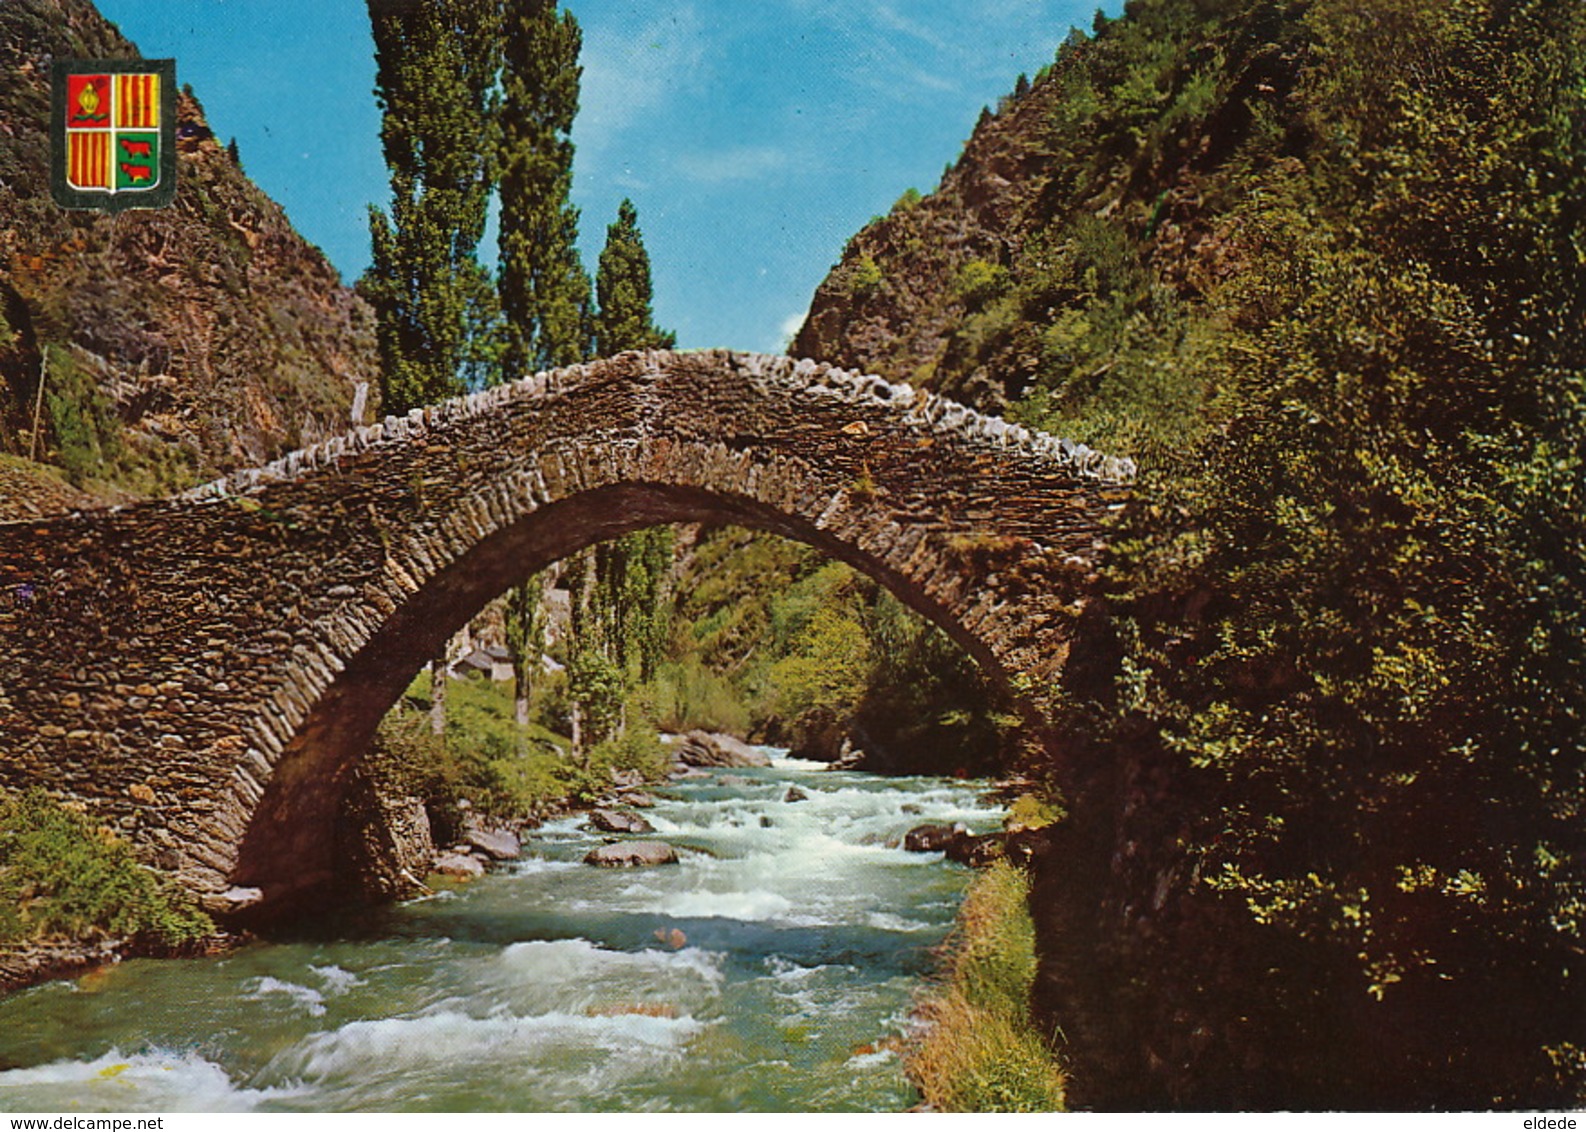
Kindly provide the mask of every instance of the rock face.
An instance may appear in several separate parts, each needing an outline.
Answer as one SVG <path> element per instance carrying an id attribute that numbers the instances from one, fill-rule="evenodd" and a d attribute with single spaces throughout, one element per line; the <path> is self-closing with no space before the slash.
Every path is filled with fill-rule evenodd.
<path id="1" fill-rule="evenodd" d="M 596 809 L 590 812 L 588 824 L 596 830 L 604 832 L 634 834 L 646 834 L 655 832 L 653 826 L 640 815 L 620 810 L 608 809 Z"/>
<path id="2" fill-rule="evenodd" d="M 982 116 L 957 163 L 945 173 L 940 186 L 930 195 L 907 194 L 886 217 L 872 222 L 850 240 L 839 263 L 817 289 L 810 312 L 790 348 L 792 355 L 830 358 L 889 378 L 936 389 L 990 412 L 1006 406 L 1006 391 L 999 378 L 977 373 L 970 384 L 941 385 L 934 380 L 955 335 L 973 311 L 973 298 L 959 281 L 970 264 L 1000 265 L 1016 254 L 1022 243 L 1028 218 L 1053 172 L 1044 148 L 1031 140 L 1040 138 L 1060 94 L 1060 83 L 1039 80 L 1025 95 L 1008 99 L 998 113 Z"/>
<path id="3" fill-rule="evenodd" d="M 42 361 L 47 392 L 66 401 L 80 418 L 76 430 L 46 400 L 47 456 L 82 477 L 108 479 L 158 491 L 267 459 L 350 426 L 349 411 L 359 384 L 377 385 L 372 315 L 320 253 L 295 232 L 279 207 L 250 181 L 211 132 L 199 102 L 184 90 L 177 107 L 178 196 L 171 208 L 105 214 L 61 211 L 50 199 L 49 64 L 52 58 L 136 58 L 139 52 L 85 0 L 8 0 L 0 8 L 0 247 L 0 446 L 25 453 L 18 431 L 28 429 Z"/>
<path id="4" fill-rule="evenodd" d="M 692 767 L 767 767 L 771 765 L 770 758 L 761 751 L 734 737 L 723 733 L 709 733 L 695 730 L 685 734 L 675 754 L 677 761 Z"/>
<path id="5" fill-rule="evenodd" d="M 643 867 L 677 863 L 678 859 L 675 849 L 666 843 L 654 841 L 629 841 L 601 846 L 589 852 L 584 859 L 584 863 L 600 867 Z"/>

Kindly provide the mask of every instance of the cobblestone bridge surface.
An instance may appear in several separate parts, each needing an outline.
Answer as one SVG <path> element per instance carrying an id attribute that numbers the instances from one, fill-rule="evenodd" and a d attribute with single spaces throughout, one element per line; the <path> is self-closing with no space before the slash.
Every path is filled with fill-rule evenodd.
<path id="1" fill-rule="evenodd" d="M 352 765 L 413 675 L 486 602 L 530 573 L 593 543 L 661 522 L 732 522 L 801 540 L 868 573 L 959 641 L 1037 723 L 1066 662 L 1072 626 L 1088 601 L 1104 513 L 1120 503 L 1132 466 L 910 389 L 810 362 L 722 352 L 648 352 L 555 371 L 376 424 L 167 500 L 0 526 L 0 783 L 39 784 L 90 802 L 215 908 L 229 890 L 253 887 L 278 900 L 325 882 L 334 873 L 335 819 Z"/>

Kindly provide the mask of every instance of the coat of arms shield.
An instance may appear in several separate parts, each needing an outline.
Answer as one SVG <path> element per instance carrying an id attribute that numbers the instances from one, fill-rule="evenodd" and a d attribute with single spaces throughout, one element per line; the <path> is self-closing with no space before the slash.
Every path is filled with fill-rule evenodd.
<path id="1" fill-rule="evenodd" d="M 176 181 L 174 60 L 119 59 L 115 60 L 56 60 L 52 67 L 51 133 L 52 145 L 51 185 L 54 199 L 62 208 L 118 211 L 128 208 L 160 208 L 174 201 Z"/>

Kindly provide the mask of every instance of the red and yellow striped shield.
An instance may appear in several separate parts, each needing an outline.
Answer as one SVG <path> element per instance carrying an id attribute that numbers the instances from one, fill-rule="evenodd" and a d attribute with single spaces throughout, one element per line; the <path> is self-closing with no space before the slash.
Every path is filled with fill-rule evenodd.
<path id="1" fill-rule="evenodd" d="M 174 200 L 176 166 L 174 62 L 170 60 L 56 60 L 52 96 L 53 186 L 55 199 L 62 207 L 116 210 L 128 207 L 160 207 Z"/>

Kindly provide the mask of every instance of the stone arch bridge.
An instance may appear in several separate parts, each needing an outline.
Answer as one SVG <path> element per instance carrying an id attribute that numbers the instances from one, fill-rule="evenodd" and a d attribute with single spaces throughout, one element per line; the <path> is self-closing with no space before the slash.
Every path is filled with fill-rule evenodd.
<path id="1" fill-rule="evenodd" d="M 871 575 L 961 643 L 1036 723 L 1067 658 L 1073 624 L 1086 605 L 1104 512 L 1119 505 L 1132 466 L 917 391 L 811 362 L 723 352 L 644 352 L 558 370 L 376 424 L 170 499 L 0 526 L 0 783 L 39 784 L 89 801 L 215 908 L 233 888 L 258 887 L 269 901 L 287 905 L 333 873 L 335 818 L 350 768 L 412 676 L 484 603 L 524 577 L 590 544 L 660 522 L 732 522 L 801 540 Z"/>

